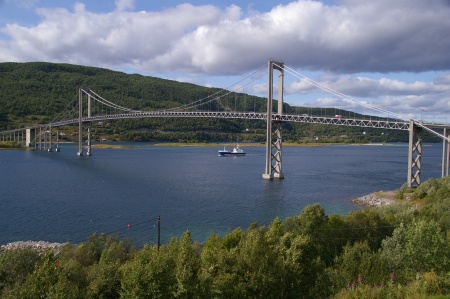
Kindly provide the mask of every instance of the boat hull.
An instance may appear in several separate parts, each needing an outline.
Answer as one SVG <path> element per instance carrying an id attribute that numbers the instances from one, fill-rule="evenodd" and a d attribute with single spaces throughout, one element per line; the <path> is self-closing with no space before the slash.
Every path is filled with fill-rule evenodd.
<path id="1" fill-rule="evenodd" d="M 218 156 L 245 156 L 246 154 L 245 152 L 241 153 L 237 153 L 229 151 L 219 151 L 218 154 Z"/>

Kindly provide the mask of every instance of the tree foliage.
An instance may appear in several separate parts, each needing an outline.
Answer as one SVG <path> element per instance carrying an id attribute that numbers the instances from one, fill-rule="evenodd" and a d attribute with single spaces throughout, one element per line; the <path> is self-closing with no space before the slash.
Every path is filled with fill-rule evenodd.
<path id="1" fill-rule="evenodd" d="M 449 178 L 429 181 L 424 187 L 409 191 L 423 202 L 424 208 L 411 212 L 411 204 L 388 207 L 363 209 L 351 212 L 347 215 L 326 215 L 324 209 L 317 204 L 306 207 L 296 216 L 282 220 L 277 218 L 269 226 L 260 226 L 254 223 L 245 230 L 238 228 L 221 236 L 213 232 L 203 245 L 193 241 L 188 231 L 160 247 L 146 245 L 140 249 L 134 248 L 129 240 L 123 240 L 114 235 L 94 234 L 84 243 L 76 245 L 68 244 L 59 252 L 48 251 L 43 254 L 27 249 L 6 251 L 0 255 L 0 298 L 333 298 L 424 298 L 450 292 L 450 239 L 446 223 L 434 220 L 447 212 L 437 210 L 448 198 Z"/>

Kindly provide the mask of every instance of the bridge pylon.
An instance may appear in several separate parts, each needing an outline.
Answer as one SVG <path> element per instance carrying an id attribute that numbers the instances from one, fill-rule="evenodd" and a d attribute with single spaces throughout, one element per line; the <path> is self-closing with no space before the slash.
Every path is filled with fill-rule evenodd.
<path id="1" fill-rule="evenodd" d="M 83 156 L 83 150 L 86 149 L 86 153 L 87 157 L 92 155 L 91 146 L 91 132 L 90 123 L 87 124 L 86 135 L 86 145 L 84 145 L 83 136 L 84 138 L 83 131 L 83 92 L 85 91 L 81 88 L 79 88 L 79 111 L 78 130 L 78 134 L 79 140 L 77 156 Z M 85 93 L 87 94 L 87 117 L 91 117 L 91 96 L 89 93 Z"/>
<path id="2" fill-rule="evenodd" d="M 280 62 L 269 61 L 268 66 L 268 88 L 267 111 L 266 154 L 266 160 L 265 171 L 262 176 L 262 177 L 269 180 L 274 178 L 283 179 L 284 175 L 282 172 L 282 125 L 283 103 L 284 73 L 284 64 Z M 278 70 L 278 108 L 275 114 L 275 119 L 273 119 L 273 84 L 274 70 Z"/>
<path id="3" fill-rule="evenodd" d="M 422 148 L 422 138 L 423 128 L 419 126 L 415 125 L 414 120 L 410 120 L 409 138 L 408 165 L 408 187 L 413 188 L 418 187 L 421 183 L 421 170 Z"/>

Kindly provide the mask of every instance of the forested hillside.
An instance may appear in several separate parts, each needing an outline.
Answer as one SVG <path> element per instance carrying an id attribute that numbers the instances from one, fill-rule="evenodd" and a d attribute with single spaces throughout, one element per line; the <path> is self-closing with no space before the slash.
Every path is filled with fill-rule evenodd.
<path id="1" fill-rule="evenodd" d="M 216 93 L 220 89 L 202 87 L 196 85 L 134 74 L 126 74 L 105 69 L 75 65 L 38 62 L 31 63 L 0 63 L 0 130 L 12 129 L 50 122 L 56 114 L 66 109 L 67 105 L 76 100 L 79 86 L 91 88 L 103 97 L 122 106 L 138 110 L 158 110 L 187 104 Z M 94 127 L 94 139 L 142 141 L 185 141 L 192 142 L 241 141 L 264 142 L 266 126 L 264 122 L 251 120 L 185 119 L 157 119 L 123 120 L 114 121 L 106 127 Z M 408 136 L 405 132 L 321 125 L 285 123 L 283 140 L 293 142 L 374 142 L 407 141 Z M 240 93 L 232 93 L 220 104 L 231 110 L 246 111 L 266 111 L 266 99 Z M 334 108 L 318 108 L 292 107 L 286 104 L 285 108 L 288 113 L 307 114 L 321 116 L 334 116 L 336 112 Z M 363 117 L 348 111 L 340 111 L 340 115 L 351 117 Z M 63 139 L 70 139 L 71 127 L 66 129 Z M 214 107 L 206 107 L 203 109 L 214 109 Z"/>
<path id="2" fill-rule="evenodd" d="M 353 211 L 346 216 L 338 215 L 325 215 L 324 209 L 317 204 L 308 206 L 296 216 L 282 220 L 276 219 L 268 226 L 259 226 L 255 223 L 245 230 L 238 228 L 222 236 L 212 233 L 205 244 L 198 244 L 191 239 L 189 231 L 159 248 L 155 245 L 146 245 L 142 248 L 135 248 L 129 241 L 113 236 L 94 234 L 83 244 L 68 244 L 58 253 L 51 251 L 41 254 L 30 249 L 8 250 L 0 254 L 0 298 L 259 298 L 263 299 L 306 298 L 449 298 L 450 288 L 450 177 L 438 180 L 431 179 L 413 191 L 404 187 L 398 192 L 399 201 L 397 205 Z"/>

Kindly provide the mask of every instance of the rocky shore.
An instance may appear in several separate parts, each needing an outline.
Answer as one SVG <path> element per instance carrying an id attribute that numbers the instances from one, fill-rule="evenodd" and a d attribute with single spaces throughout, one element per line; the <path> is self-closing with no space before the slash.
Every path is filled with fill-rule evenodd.
<path id="1" fill-rule="evenodd" d="M 0 251 L 14 250 L 19 249 L 30 248 L 42 253 L 49 249 L 58 252 L 63 246 L 67 244 L 68 243 L 53 243 L 42 241 L 19 241 L 15 242 L 9 243 L 8 244 L 0 246 Z"/>
<path id="2" fill-rule="evenodd" d="M 376 207 L 390 205 L 396 204 L 396 202 L 394 199 L 394 194 L 391 192 L 378 192 L 382 194 L 374 193 L 353 199 L 350 201 L 356 204 L 372 207 Z"/>

